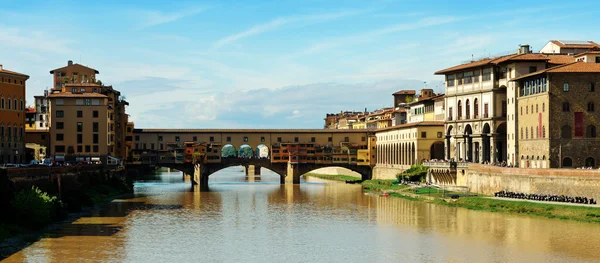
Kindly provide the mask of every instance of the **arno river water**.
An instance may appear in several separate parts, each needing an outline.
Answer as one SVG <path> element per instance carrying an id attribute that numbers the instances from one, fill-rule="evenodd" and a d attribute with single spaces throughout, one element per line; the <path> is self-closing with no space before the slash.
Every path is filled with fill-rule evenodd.
<path id="1" fill-rule="evenodd" d="M 246 182 L 241 168 L 233 167 L 210 176 L 210 192 L 193 191 L 189 183 L 183 181 L 180 172 L 162 173 L 148 180 L 135 182 L 135 197 L 117 200 L 94 212 L 62 227 L 8 258 L 7 262 L 237 262 L 600 262 L 600 225 L 517 215 L 465 210 L 393 198 L 387 198 L 364 194 L 360 186 L 336 183 L 304 182 L 300 185 L 278 185 L 279 179 L 276 175 L 263 171 L 263 180 L 259 182 Z"/>

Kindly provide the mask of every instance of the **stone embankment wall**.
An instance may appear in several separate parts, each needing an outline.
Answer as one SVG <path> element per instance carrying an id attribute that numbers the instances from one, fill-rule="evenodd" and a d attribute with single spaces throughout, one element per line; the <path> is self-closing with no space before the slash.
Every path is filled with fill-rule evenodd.
<path id="1" fill-rule="evenodd" d="M 310 173 L 320 174 L 329 175 L 344 175 L 357 177 L 359 179 L 361 178 L 361 174 L 358 173 L 345 168 L 339 167 L 324 167 L 326 168 L 322 168 L 311 171 Z"/>
<path id="2" fill-rule="evenodd" d="M 457 169 L 457 185 L 462 186 L 467 186 L 469 191 L 489 195 L 502 190 L 506 190 L 516 192 L 542 194 L 549 194 L 591 197 L 595 199 L 600 199 L 600 171 L 596 170 L 556 169 L 535 169 L 513 168 L 506 168 L 475 164 L 469 164 L 468 168 L 464 169 Z"/>
<path id="3" fill-rule="evenodd" d="M 403 166 L 399 165 L 401 166 L 375 166 L 373 169 L 373 179 L 386 180 L 393 180 L 397 179 L 396 175 L 403 172 L 405 170 L 410 168 L 410 166 Z"/>

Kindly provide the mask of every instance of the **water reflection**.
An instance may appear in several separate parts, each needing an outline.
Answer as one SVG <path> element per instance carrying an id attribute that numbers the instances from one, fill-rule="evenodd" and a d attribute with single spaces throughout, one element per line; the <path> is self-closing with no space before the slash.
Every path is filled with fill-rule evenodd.
<path id="1" fill-rule="evenodd" d="M 600 236 L 600 225 L 523 216 L 465 210 L 363 194 L 360 186 L 333 183 L 325 184 L 308 180 L 299 185 L 280 185 L 278 175 L 263 170 L 260 182 L 246 183 L 242 169 L 233 167 L 210 176 L 210 192 L 200 192 L 185 181 L 180 173 L 162 173 L 153 178 L 135 182 L 135 196 L 114 201 L 90 215 L 65 226 L 9 258 L 7 262 L 176 262 L 221 261 L 268 261 L 389 262 L 409 261 L 414 262 L 560 262 L 599 261 L 600 256 L 591 237 Z"/>

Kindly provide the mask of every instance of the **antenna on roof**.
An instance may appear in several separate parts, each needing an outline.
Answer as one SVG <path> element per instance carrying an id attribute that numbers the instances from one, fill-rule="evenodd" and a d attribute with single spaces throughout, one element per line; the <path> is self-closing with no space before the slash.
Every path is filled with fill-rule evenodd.
<path id="1" fill-rule="evenodd" d="M 471 62 L 475 61 L 474 60 L 474 56 L 475 55 L 471 54 L 472 58 L 471 57 Z"/>

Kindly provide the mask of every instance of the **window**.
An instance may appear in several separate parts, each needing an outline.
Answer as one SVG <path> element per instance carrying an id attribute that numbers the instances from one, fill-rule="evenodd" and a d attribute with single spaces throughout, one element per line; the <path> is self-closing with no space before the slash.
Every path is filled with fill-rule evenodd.
<path id="1" fill-rule="evenodd" d="M 93 152 L 97 153 L 99 150 L 99 149 L 98 145 L 93 145 Z"/>
<path id="2" fill-rule="evenodd" d="M 77 88 L 72 88 L 72 93 L 77 93 Z"/>
<path id="3" fill-rule="evenodd" d="M 58 133 L 56 135 L 56 141 L 63 141 L 64 139 L 64 134 Z M 9 135 L 10 137 L 10 132 Z"/>
<path id="4" fill-rule="evenodd" d="M 529 137 L 529 129 L 525 128 L 525 139 L 528 139 Z"/>
<path id="5" fill-rule="evenodd" d="M 294 142 L 299 142 L 299 138 L 297 137 L 295 137 L 294 140 Z"/>
<path id="6" fill-rule="evenodd" d="M 99 132 L 99 123 L 97 122 L 93 122 L 93 132 Z"/>
<path id="7" fill-rule="evenodd" d="M 542 138 L 546 138 L 546 131 L 545 126 L 542 126 Z"/>
<path id="8" fill-rule="evenodd" d="M 278 137 L 277 140 L 277 142 L 281 143 L 282 142 L 282 138 L 280 137 Z"/>
<path id="9" fill-rule="evenodd" d="M 595 138 L 597 137 L 596 132 L 596 127 L 593 125 L 588 125 L 586 129 L 586 137 L 591 138 Z"/>
<path id="10" fill-rule="evenodd" d="M 595 62 L 598 63 L 600 63 L 600 56 L 596 56 L 595 58 Z"/>
<path id="11" fill-rule="evenodd" d="M 532 73 L 537 71 L 537 67 L 535 66 L 530 66 L 529 69 L 529 73 Z"/>
<path id="12" fill-rule="evenodd" d="M 229 137 L 226 137 L 226 141 L 229 142 L 231 142 L 231 137 L 227 136 Z"/>
<path id="13" fill-rule="evenodd" d="M 362 142 L 366 141 L 366 137 L 362 136 L 364 137 L 361 137 L 361 141 L 364 141 Z"/>
<path id="14" fill-rule="evenodd" d="M 316 138 L 315 137 L 311 137 L 311 142 L 316 142 Z"/>
<path id="15" fill-rule="evenodd" d="M 328 142 L 332 142 L 332 137 L 328 137 Z"/>
<path id="16" fill-rule="evenodd" d="M 158 141 L 163 141 L 163 136 L 158 136 Z"/>
<path id="17" fill-rule="evenodd" d="M 78 145 L 77 148 L 77 152 L 81 153 L 82 151 L 83 153 L 83 146 L 82 145 Z"/>
<path id="18" fill-rule="evenodd" d="M 437 132 L 437 138 L 442 138 L 443 134 L 442 132 Z"/>
<path id="19" fill-rule="evenodd" d="M 448 115 L 449 113 L 448 120 L 453 120 L 453 114 L 452 107 L 449 107 L 449 111 Z"/>
<path id="20" fill-rule="evenodd" d="M 507 102 L 508 101 L 504 100 L 501 102 L 502 112 L 502 117 L 507 117 Z M 532 106 L 532 112 L 533 110 L 533 104 Z"/>
<path id="21" fill-rule="evenodd" d="M 80 144 L 82 143 L 83 139 L 83 135 L 81 134 L 77 134 L 77 143 Z"/>
<path id="22" fill-rule="evenodd" d="M 0 103 L 0 109 L 4 109 L 5 107 L 5 102 L 4 98 L 1 98 Z"/>
<path id="23" fill-rule="evenodd" d="M 427 138 L 427 136 L 426 132 L 421 132 L 421 138 Z"/>
<path id="24" fill-rule="evenodd" d="M 476 97 L 474 100 L 474 109 L 473 107 L 474 116 L 472 117 L 476 118 L 480 117 L 478 116 L 479 112 L 479 107 L 478 100 Z"/>
<path id="25" fill-rule="evenodd" d="M 136 135 L 135 138 L 136 141 L 139 141 L 140 139 L 139 135 Z"/>
<path id="26" fill-rule="evenodd" d="M 594 92 L 595 90 L 595 84 L 593 83 L 589 83 L 588 86 L 588 91 L 590 92 Z"/>
<path id="27" fill-rule="evenodd" d="M 525 109 L 526 107 L 526 114 L 529 114 L 529 107 L 526 106 Z"/>
<path id="28" fill-rule="evenodd" d="M 455 76 L 453 75 L 447 75 L 447 86 L 450 87 L 454 86 L 455 84 Z"/>
<path id="29" fill-rule="evenodd" d="M 568 102 L 564 102 L 562 108 L 563 112 L 569 112 L 570 110 L 570 104 Z"/>
<path id="30" fill-rule="evenodd" d="M 567 82 L 565 82 L 563 86 L 563 90 L 564 92 L 568 92 L 569 90 L 569 86 Z"/>
<path id="31" fill-rule="evenodd" d="M 475 70 L 473 73 L 473 81 L 474 83 L 478 83 L 479 81 L 480 72 L 479 70 Z"/>
<path id="32" fill-rule="evenodd" d="M 567 125 L 563 125 L 561 129 L 561 138 L 564 139 L 571 139 L 572 137 L 572 131 L 571 126 Z"/>
<path id="33" fill-rule="evenodd" d="M 89 99 L 85 99 L 85 105 L 87 106 L 91 105 L 91 100 Z"/>
<path id="34" fill-rule="evenodd" d="M 212 136 L 210 136 L 209 140 L 210 142 L 214 142 L 214 137 Z"/>
<path id="35" fill-rule="evenodd" d="M 491 68 L 487 68 L 483 70 L 482 79 L 482 81 L 487 81 L 491 80 Z"/>
<path id="36" fill-rule="evenodd" d="M 57 122 L 56 124 L 56 128 L 59 129 L 64 129 L 64 122 Z"/>
<path id="37" fill-rule="evenodd" d="M 98 118 L 99 114 L 97 110 L 93 111 L 93 118 Z"/>
<path id="38" fill-rule="evenodd" d="M 83 93 L 87 91 L 86 90 L 85 88 L 81 88 L 81 92 Z"/>
<path id="39" fill-rule="evenodd" d="M 153 150 L 155 149 L 155 144 L 153 143 L 150 144 L 150 149 Z"/>
<path id="40" fill-rule="evenodd" d="M 542 112 L 545 112 L 545 103 L 543 103 L 542 106 Z"/>
<path id="41" fill-rule="evenodd" d="M 90 145 L 86 145 L 85 148 L 85 152 L 88 153 L 91 151 L 91 146 Z"/>
<path id="42" fill-rule="evenodd" d="M 56 99 L 56 105 L 64 105 L 64 100 L 62 99 Z"/>
<path id="43" fill-rule="evenodd" d="M 489 116 L 489 110 L 488 103 L 484 103 L 484 118 L 488 118 Z"/>
<path id="44" fill-rule="evenodd" d="M 344 140 L 345 142 L 349 142 L 349 137 L 345 137 Z"/>
<path id="45" fill-rule="evenodd" d="M 164 148 L 162 147 L 164 147 L 162 143 L 159 143 L 159 150 L 163 150 Z"/>
<path id="46" fill-rule="evenodd" d="M 197 136 L 193 136 L 193 141 L 196 142 L 197 140 Z"/>
<path id="47" fill-rule="evenodd" d="M 179 136 L 175 136 L 175 141 L 179 142 L 180 141 L 180 137 Z"/>
<path id="48" fill-rule="evenodd" d="M 587 105 L 587 111 L 590 112 L 594 112 L 594 104 L 593 102 L 589 102 Z"/>
<path id="49" fill-rule="evenodd" d="M 56 145 L 55 148 L 55 153 L 64 153 L 65 151 L 65 146 L 61 145 Z"/>
<path id="50" fill-rule="evenodd" d="M 462 103 L 459 99 L 458 104 L 457 111 L 458 109 L 457 115 L 457 119 L 460 120 L 462 119 Z"/>
<path id="51" fill-rule="evenodd" d="M 93 142 L 94 144 L 98 144 L 99 142 L 99 135 L 97 134 L 93 134 Z"/>
<path id="52" fill-rule="evenodd" d="M 467 99 L 465 105 L 466 107 L 465 112 L 466 110 L 465 119 L 470 119 L 470 101 L 471 100 Z"/>
<path id="53" fill-rule="evenodd" d="M 261 137 L 261 142 L 265 142 L 265 137 Z"/>
<path id="54" fill-rule="evenodd" d="M 457 80 L 458 84 L 457 82 L 458 85 L 462 85 L 463 79 L 463 75 L 464 74 L 460 73 L 456 75 Z"/>
<path id="55" fill-rule="evenodd" d="M 473 72 L 465 72 L 464 75 L 464 84 L 468 84 L 472 83 L 472 78 Z"/>
<path id="56" fill-rule="evenodd" d="M 83 116 L 83 112 L 81 111 L 77 111 L 77 116 L 78 118 L 82 118 Z"/>
<path id="57" fill-rule="evenodd" d="M 244 142 L 248 142 L 248 138 L 246 135 L 243 139 Z"/>

